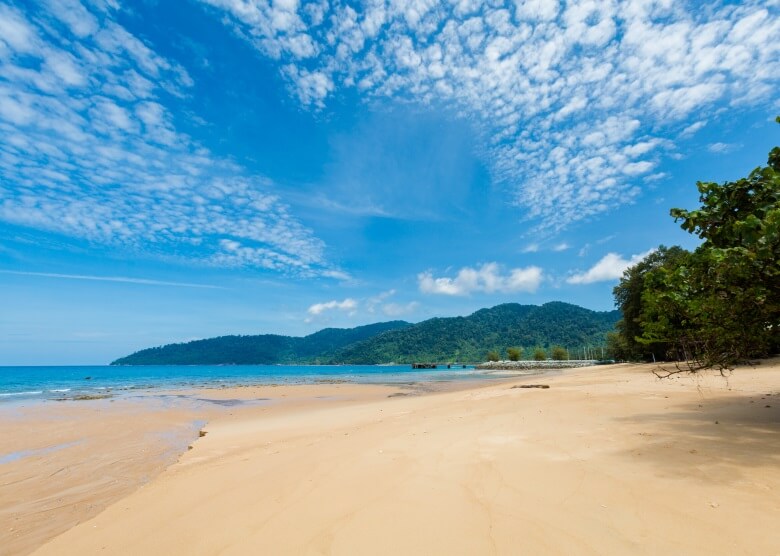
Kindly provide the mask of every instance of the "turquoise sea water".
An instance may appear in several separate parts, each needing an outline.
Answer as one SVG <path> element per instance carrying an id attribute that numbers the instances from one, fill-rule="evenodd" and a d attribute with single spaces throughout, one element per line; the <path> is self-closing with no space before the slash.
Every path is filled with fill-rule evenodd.
<path id="1" fill-rule="evenodd" d="M 0 403 L 20 400 L 73 398 L 79 396 L 109 393 L 116 395 L 150 389 L 214 387 L 260 384 L 309 384 L 334 381 L 381 384 L 418 383 L 496 378 L 496 373 L 487 374 L 471 367 L 447 370 L 445 366 L 435 370 L 413 370 L 410 365 L 398 366 L 194 366 L 72 366 L 0 367 Z"/>

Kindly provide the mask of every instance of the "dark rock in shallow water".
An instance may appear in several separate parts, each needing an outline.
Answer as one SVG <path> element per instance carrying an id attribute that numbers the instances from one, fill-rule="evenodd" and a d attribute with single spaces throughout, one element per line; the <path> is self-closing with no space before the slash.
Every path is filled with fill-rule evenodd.
<path id="1" fill-rule="evenodd" d="M 87 401 L 100 400 L 112 398 L 112 394 L 83 394 L 70 397 L 61 397 L 53 398 L 54 401 Z"/>

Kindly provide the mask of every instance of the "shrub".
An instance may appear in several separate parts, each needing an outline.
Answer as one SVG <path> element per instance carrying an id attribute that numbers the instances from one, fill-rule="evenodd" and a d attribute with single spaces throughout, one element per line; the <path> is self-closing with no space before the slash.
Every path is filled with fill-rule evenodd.
<path id="1" fill-rule="evenodd" d="M 568 351 L 564 348 L 559 346 L 555 346 L 552 350 L 551 355 L 552 360 L 557 360 L 561 361 L 564 360 L 568 360 Z"/>
<path id="2" fill-rule="evenodd" d="M 539 347 L 534 350 L 533 356 L 534 360 L 539 361 L 543 361 L 547 359 L 547 357 L 546 353 L 544 349 Z"/>
<path id="3" fill-rule="evenodd" d="M 519 361 L 521 358 L 522 352 L 522 348 L 511 347 L 506 350 L 507 352 L 508 357 L 510 361 Z"/>

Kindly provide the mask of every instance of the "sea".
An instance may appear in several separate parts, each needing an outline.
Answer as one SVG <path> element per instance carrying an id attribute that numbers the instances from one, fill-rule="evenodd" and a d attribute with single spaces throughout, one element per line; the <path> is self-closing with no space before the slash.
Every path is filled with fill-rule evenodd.
<path id="1" fill-rule="evenodd" d="M 445 364 L 435 369 L 412 369 L 410 365 L 369 366 L 347 365 L 332 366 L 278 365 L 246 365 L 236 366 L 214 365 L 166 365 L 162 366 L 0 366 L 0 404 L 14 401 L 83 399 L 87 397 L 118 396 L 136 393 L 140 390 L 206 388 L 278 384 L 311 384 L 341 382 L 365 384 L 412 384 L 496 379 L 511 375 L 492 371 L 481 371 L 472 366 L 447 368 Z"/>

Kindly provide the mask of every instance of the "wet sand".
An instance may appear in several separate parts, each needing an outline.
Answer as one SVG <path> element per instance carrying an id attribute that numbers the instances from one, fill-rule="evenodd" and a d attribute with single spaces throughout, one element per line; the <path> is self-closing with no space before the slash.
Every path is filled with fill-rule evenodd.
<path id="1" fill-rule="evenodd" d="M 362 400 L 379 399 L 399 390 L 395 388 L 331 384 L 310 386 L 279 386 L 149 392 L 97 400 L 69 401 L 35 401 L 0 405 L 0 506 L 0 554 L 27 554 L 70 528 L 95 516 L 111 504 L 125 497 L 153 479 L 176 461 L 200 436 L 200 432 L 209 420 L 216 418 L 228 420 L 238 411 L 259 417 L 270 407 L 278 414 L 326 405 L 338 406 Z"/>
<path id="2" fill-rule="evenodd" d="M 778 554 L 780 547 L 780 366 L 776 362 L 738 370 L 728 379 L 712 376 L 656 379 L 649 366 L 625 365 L 577 369 L 548 377 L 526 377 L 468 389 L 415 396 L 389 396 L 402 392 L 395 388 L 328 385 L 285 387 L 274 395 L 268 389 L 217 391 L 203 399 L 272 398 L 263 405 L 220 405 L 209 401 L 191 414 L 189 408 L 176 418 L 183 423 L 201 411 L 208 412 L 207 435 L 194 441 L 193 448 L 155 478 L 41 547 L 38 554 L 486 554 Z M 37 497 L 31 481 L 14 489 L 28 501 Z M 511 387 L 529 383 L 550 385 L 548 389 Z M 65 454 L 75 446 L 50 453 Z M 95 449 L 82 457 L 98 457 Z M 165 415 L 184 410 L 170 407 Z"/>

